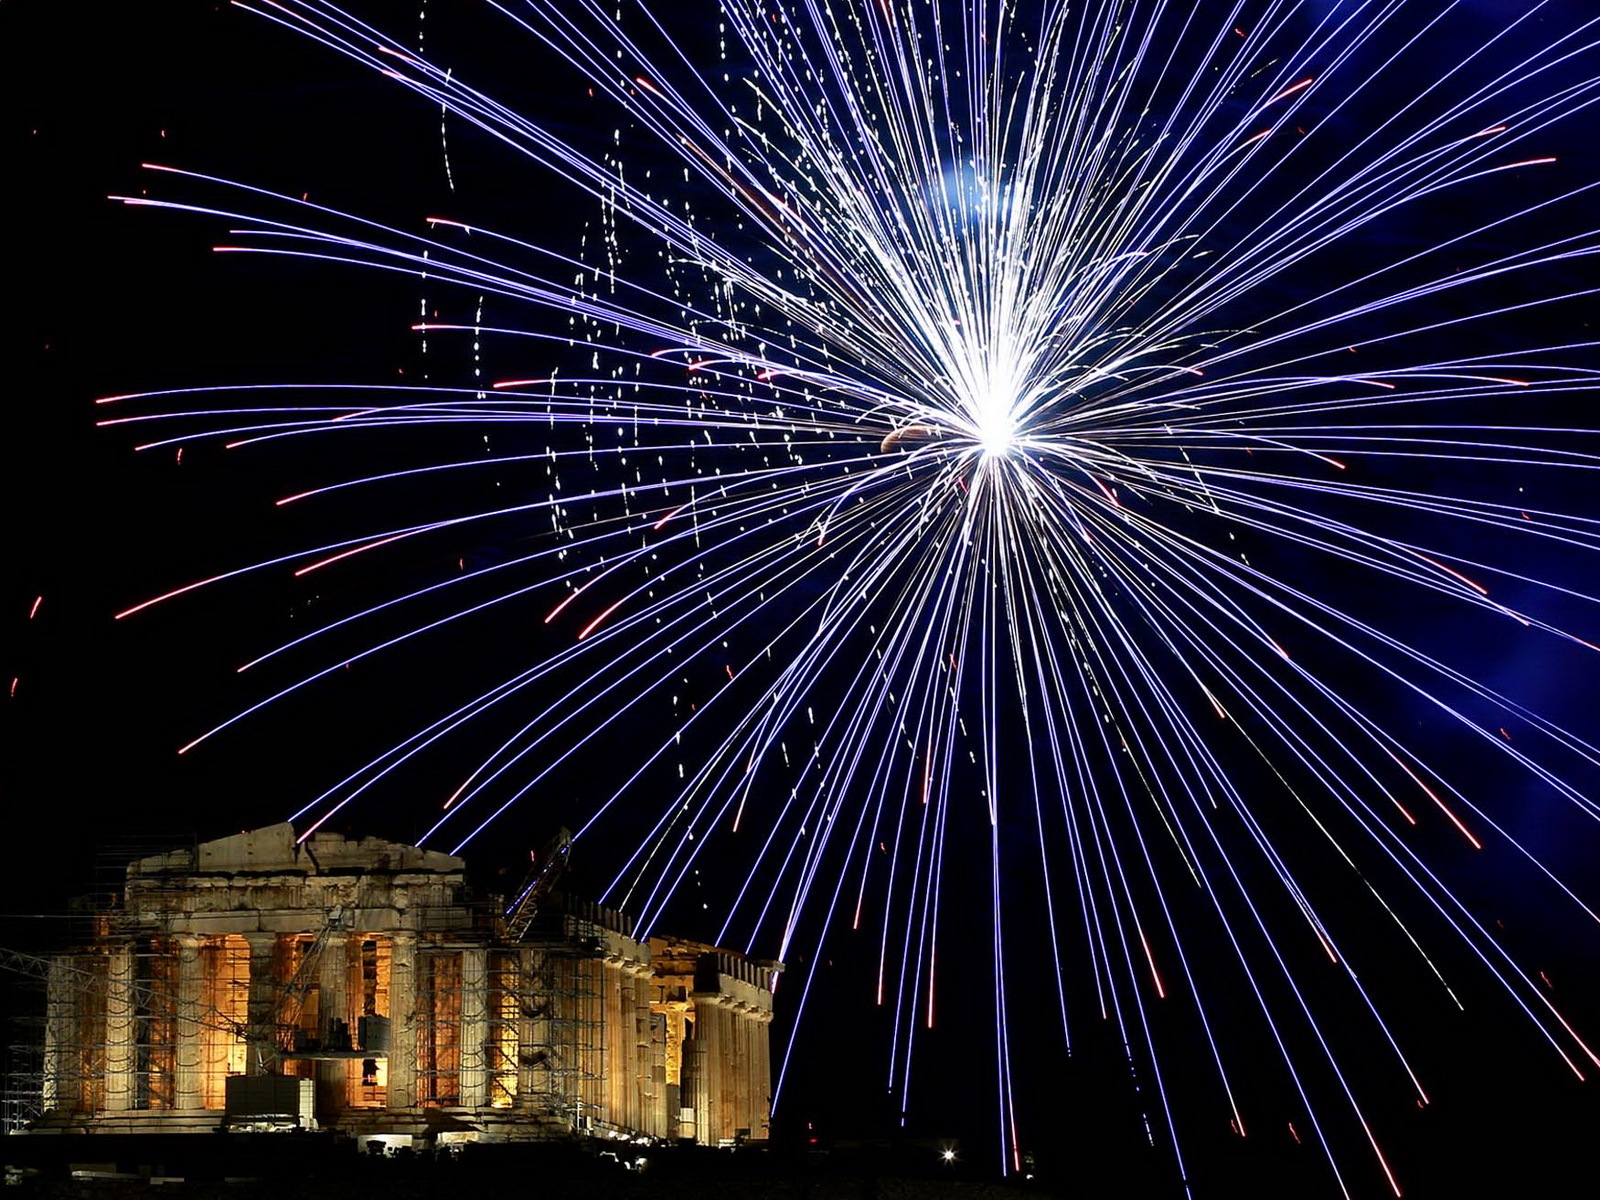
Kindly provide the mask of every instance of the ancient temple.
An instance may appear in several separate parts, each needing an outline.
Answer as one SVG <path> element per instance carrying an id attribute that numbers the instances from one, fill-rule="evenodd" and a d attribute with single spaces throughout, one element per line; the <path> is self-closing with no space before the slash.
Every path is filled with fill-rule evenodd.
<path id="1" fill-rule="evenodd" d="M 40 1129 L 114 1133 L 321 1128 L 394 1143 L 542 1139 L 575 1134 L 721 1144 L 766 1137 L 771 1075 L 769 1032 L 777 964 L 677 938 L 635 939 L 623 914 L 553 891 L 479 903 L 467 891 L 463 859 L 390 842 L 318 833 L 300 843 L 289 825 L 277 825 L 132 862 L 120 901 L 100 914 L 92 940 L 50 960 Z"/>

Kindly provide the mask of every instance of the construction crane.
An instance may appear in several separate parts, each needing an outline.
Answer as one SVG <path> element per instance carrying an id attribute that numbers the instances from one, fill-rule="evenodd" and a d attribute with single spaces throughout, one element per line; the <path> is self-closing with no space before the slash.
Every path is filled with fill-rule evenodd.
<path id="1" fill-rule="evenodd" d="M 532 854 L 532 864 L 512 902 L 505 911 L 507 940 L 516 943 L 524 939 L 541 906 L 551 893 L 565 871 L 571 853 L 572 835 L 564 826 L 541 852 Z"/>
<path id="2" fill-rule="evenodd" d="M 259 1072 L 264 1072 L 268 1047 L 274 1056 L 294 1048 L 300 1014 L 306 999 L 318 979 L 321 959 L 333 935 L 344 930 L 348 922 L 346 912 L 342 907 L 336 906 L 329 910 L 326 921 L 306 947 L 291 978 L 280 988 L 264 1020 L 246 1025 L 244 1040 L 256 1049 Z"/>

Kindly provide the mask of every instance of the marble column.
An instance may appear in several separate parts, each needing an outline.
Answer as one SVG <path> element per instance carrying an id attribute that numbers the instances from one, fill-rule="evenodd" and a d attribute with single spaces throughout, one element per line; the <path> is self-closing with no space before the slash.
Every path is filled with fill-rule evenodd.
<path id="1" fill-rule="evenodd" d="M 682 1108 L 692 1110 L 692 1128 L 684 1129 L 680 1118 L 679 1137 L 690 1137 L 702 1144 L 714 1139 L 711 1130 L 711 1070 L 706 1033 L 709 1029 L 711 1008 L 709 1003 L 702 1005 L 696 1002 L 693 1035 L 682 1043 Z"/>
<path id="2" fill-rule="evenodd" d="M 648 1034 L 647 1068 L 649 1083 L 649 1111 L 651 1123 L 648 1132 L 654 1137 L 668 1138 L 676 1136 L 678 1112 L 669 1110 L 669 1100 L 673 1092 L 667 1081 L 666 1046 L 669 1020 L 667 1014 L 654 1012 L 646 1006 L 644 1012 Z"/>
<path id="3" fill-rule="evenodd" d="M 600 971 L 607 1053 L 601 1067 L 602 1105 L 601 1118 L 609 1124 L 628 1127 L 628 1119 L 626 1099 L 627 1069 L 631 1054 L 631 1031 L 624 1018 L 622 961 L 620 956 L 611 956 L 602 965 Z"/>
<path id="4" fill-rule="evenodd" d="M 580 1116 L 585 1118 L 582 1128 L 592 1128 L 593 1120 L 604 1119 L 606 1058 L 608 1049 L 604 990 L 605 982 L 603 961 L 585 957 L 579 964 L 582 982 L 580 986 L 580 1010 L 584 1016 L 575 1036 L 583 1045 L 580 1087 L 583 1103 Z"/>
<path id="5" fill-rule="evenodd" d="M 243 935 L 249 947 L 249 965 L 247 1011 L 247 1074 L 281 1073 L 281 1063 L 277 1056 L 276 1008 L 280 989 L 278 974 L 277 935 L 269 932 L 251 932 Z"/>
<path id="6" fill-rule="evenodd" d="M 632 1110 L 630 1128 L 642 1133 L 659 1136 L 661 1132 L 655 1119 L 654 1102 L 656 1091 L 652 1068 L 651 1013 L 649 1009 L 650 982 L 647 964 L 630 962 L 624 976 L 624 1004 L 625 1020 L 632 1036 L 631 1079 L 628 1093 Z"/>
<path id="7" fill-rule="evenodd" d="M 730 1134 L 736 1136 L 740 1130 L 750 1130 L 749 1113 L 748 1038 L 748 1016 L 745 1004 L 739 1003 L 733 1007 L 731 1018 L 733 1029 L 733 1051 L 730 1057 L 730 1069 L 732 1077 L 733 1091 L 730 1119 Z"/>
<path id="8" fill-rule="evenodd" d="M 409 932 L 395 932 L 391 937 L 389 1002 L 391 1026 L 391 1037 L 387 1068 L 387 1107 L 392 1110 L 413 1108 L 416 1103 L 417 1063 L 416 1011 L 416 935 Z"/>
<path id="9" fill-rule="evenodd" d="M 768 1136 L 770 1132 L 771 1098 L 772 1094 L 771 1063 L 771 1023 L 774 1015 L 769 1011 L 764 1011 L 755 1030 L 756 1044 L 754 1078 L 757 1089 L 757 1117 L 760 1129 L 758 1136 Z"/>
<path id="10" fill-rule="evenodd" d="M 105 1060 L 104 1108 L 109 1111 L 126 1111 L 135 1107 L 135 1067 L 136 1003 L 134 993 L 134 956 L 131 944 L 113 946 L 106 957 Z"/>
<path id="11" fill-rule="evenodd" d="M 329 1051 L 351 1051 L 354 1032 L 350 1000 L 349 977 L 349 939 L 330 931 L 324 943 L 317 969 L 317 1036 L 322 1047 Z M 349 1079 L 353 1059 L 320 1059 L 315 1066 L 317 1116 L 320 1123 L 332 1122 L 348 1103 Z"/>
<path id="12" fill-rule="evenodd" d="M 696 1140 L 703 1144 L 715 1146 L 723 1134 L 725 1102 L 726 1042 L 726 1011 L 722 1006 L 720 994 L 712 993 L 696 993 L 695 998 L 695 1063 L 698 1075 L 695 1088 Z"/>
<path id="13" fill-rule="evenodd" d="M 177 958 L 177 977 L 174 1018 L 174 1107 L 179 1110 L 198 1110 L 204 1107 L 202 1030 L 199 1019 L 204 991 L 202 939 L 194 934 L 181 933 L 174 936 Z"/>
<path id="14" fill-rule="evenodd" d="M 488 1036 L 488 990 L 487 949 L 480 947 L 471 947 L 461 951 L 461 970 L 459 1072 L 460 1102 L 463 1107 L 476 1108 L 486 1105 L 488 1077 L 486 1047 Z"/>

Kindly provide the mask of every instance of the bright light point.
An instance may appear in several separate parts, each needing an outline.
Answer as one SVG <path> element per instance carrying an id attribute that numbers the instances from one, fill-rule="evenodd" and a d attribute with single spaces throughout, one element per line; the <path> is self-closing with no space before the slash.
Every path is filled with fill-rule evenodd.
<path id="1" fill-rule="evenodd" d="M 1003 427 L 998 426 L 980 430 L 980 438 L 985 457 L 1000 457 L 1008 453 L 1015 445 L 1014 431 L 1008 421 Z"/>
<path id="2" fill-rule="evenodd" d="M 1011 451 L 1016 443 L 1016 425 L 1008 403 L 992 399 L 980 408 L 976 424 L 976 435 L 986 458 L 1000 457 Z"/>

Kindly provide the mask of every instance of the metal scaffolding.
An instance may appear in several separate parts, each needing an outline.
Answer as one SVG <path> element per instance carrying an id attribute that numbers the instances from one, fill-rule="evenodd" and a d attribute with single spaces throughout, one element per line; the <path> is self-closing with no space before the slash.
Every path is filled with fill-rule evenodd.
<path id="1" fill-rule="evenodd" d="M 601 962 L 595 958 L 595 949 L 601 942 L 601 926 L 581 915 L 558 913 L 541 921 L 527 936 L 522 953 L 525 975 L 521 996 L 522 1013 L 529 1035 L 520 1057 L 528 1072 L 530 1101 L 567 1122 L 574 1131 L 589 1131 L 601 1107 L 599 1086 L 605 1075 L 605 1028 L 602 1005 Z"/>
<path id="2" fill-rule="evenodd" d="M 46 1057 L 44 1053 L 45 1033 L 46 982 L 50 966 L 49 960 L 0 949 L 0 965 L 14 975 L 7 989 L 7 1010 L 4 1031 L 4 1080 L 0 1092 L 0 1133 L 9 1134 L 20 1131 L 43 1115 Z"/>

